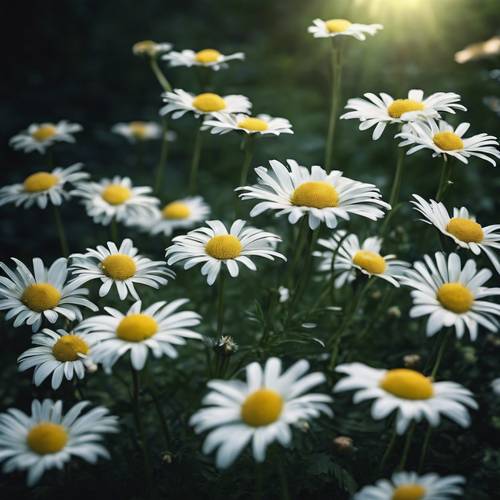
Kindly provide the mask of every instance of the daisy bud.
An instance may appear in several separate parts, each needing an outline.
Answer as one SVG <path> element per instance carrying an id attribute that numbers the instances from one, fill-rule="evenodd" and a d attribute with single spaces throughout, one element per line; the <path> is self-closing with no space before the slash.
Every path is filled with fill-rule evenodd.
<path id="1" fill-rule="evenodd" d="M 474 347 L 467 346 L 462 348 L 463 355 L 464 359 L 465 362 L 469 364 L 473 364 L 477 362 L 476 349 L 475 351 Z"/>
<path id="2" fill-rule="evenodd" d="M 421 358 L 420 355 L 416 354 L 410 354 L 403 357 L 403 362 L 405 367 L 407 368 L 414 369 L 418 368 L 421 362 Z"/>
<path id="3" fill-rule="evenodd" d="M 310 429 L 310 425 L 308 421 L 304 420 L 299 420 L 295 425 L 296 428 L 305 433 L 309 432 Z"/>
<path id="4" fill-rule="evenodd" d="M 396 318 L 400 318 L 401 316 L 401 311 L 399 307 L 397 306 L 393 306 L 388 309 L 387 314 L 392 317 Z"/>
<path id="5" fill-rule="evenodd" d="M 333 441 L 334 450 L 340 454 L 351 454 L 354 450 L 353 442 L 352 438 L 345 436 L 337 436 Z"/>
<path id="6" fill-rule="evenodd" d="M 370 296 L 373 300 L 378 300 L 380 299 L 382 295 L 381 291 L 377 290 L 373 292 L 372 292 Z"/>
<path id="7" fill-rule="evenodd" d="M 168 452 L 164 452 L 161 456 L 161 461 L 166 464 L 169 465 L 173 462 L 174 457 L 172 453 Z"/>
<path id="8" fill-rule="evenodd" d="M 281 286 L 280 286 L 278 290 L 279 296 L 279 302 L 282 303 L 288 301 L 289 297 L 289 289 L 285 287 Z"/>
<path id="9" fill-rule="evenodd" d="M 225 356 L 229 356 L 235 353 L 238 349 L 238 345 L 236 344 L 231 336 L 222 336 L 215 342 L 214 349 L 218 354 Z"/>

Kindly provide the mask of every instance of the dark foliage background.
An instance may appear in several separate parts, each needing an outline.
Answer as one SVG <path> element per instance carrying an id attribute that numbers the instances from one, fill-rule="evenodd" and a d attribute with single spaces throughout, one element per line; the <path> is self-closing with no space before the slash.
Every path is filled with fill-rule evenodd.
<path id="1" fill-rule="evenodd" d="M 214 47 L 224 52 L 245 51 L 247 60 L 217 74 L 215 86 L 220 93 L 240 93 L 251 97 L 255 110 L 289 118 L 296 135 L 259 143 L 255 166 L 273 158 L 293 158 L 306 165 L 322 164 L 329 92 L 327 43 L 310 37 L 305 30 L 314 17 L 345 17 L 361 22 L 381 22 L 386 29 L 365 43 L 350 41 L 343 88 L 344 99 L 370 91 L 401 95 L 411 88 L 459 92 L 469 112 L 450 121 L 471 121 L 474 134 L 484 131 L 498 136 L 498 117 L 482 103 L 484 95 L 498 95 L 498 84 L 487 75 L 499 59 L 457 65 L 452 55 L 467 44 L 491 37 L 499 27 L 499 0 L 423 0 L 419 3 L 394 0 L 287 0 L 146 0 L 138 1 L 98 0 L 34 0 L 11 3 L 3 8 L 1 96 L 1 185 L 22 181 L 32 171 L 44 168 L 43 157 L 15 152 L 6 145 L 9 138 L 32 122 L 66 119 L 84 124 L 76 145 L 56 147 L 56 161 L 64 166 L 81 160 L 94 177 L 129 174 L 137 185 L 150 184 L 161 146 L 151 142 L 142 170 L 137 168 L 137 150 L 109 131 L 114 122 L 157 118 L 161 91 L 144 61 L 132 55 L 131 45 L 142 38 L 173 42 L 176 49 Z M 198 406 L 207 377 L 202 350 L 185 349 L 177 362 L 151 363 L 150 373 L 162 394 L 174 436 L 167 450 L 160 441 L 150 408 L 144 403 L 161 498 L 249 498 L 254 490 L 254 465 L 247 455 L 227 472 L 218 473 L 200 451 L 200 442 L 185 422 Z M 375 479 L 374 466 L 386 443 L 385 426 L 367 419 L 367 406 L 353 406 L 347 396 L 336 401 L 336 418 L 298 435 L 290 452 L 273 448 L 264 479 L 269 499 L 280 495 L 273 463 L 284 462 L 292 496 L 299 498 L 347 498 L 350 491 Z M 482 406 L 467 432 L 445 423 L 434 434 L 426 469 L 444 474 L 458 473 L 468 477 L 466 499 L 495 498 L 500 485 L 499 404 L 492 394 L 488 383 L 499 374 L 500 341 L 483 335 L 478 342 L 458 341 L 448 355 L 441 377 L 463 383 L 476 394 Z M 113 459 L 98 466 L 70 465 L 67 476 L 48 474 L 40 487 L 27 493 L 21 476 L 0 477 L 0 491 L 8 498 L 143 498 L 142 468 L 125 430 L 129 423 L 126 418 L 124 433 L 111 439 Z M 369 341 L 344 356 L 379 366 L 399 366 L 403 355 L 417 351 L 427 361 L 433 342 L 425 339 L 421 325 L 407 319 L 408 293 L 402 290 L 389 296 L 383 286 L 384 303 L 374 294 L 369 298 L 358 326 L 365 329 L 369 311 L 378 314 L 370 327 Z M 338 126 L 334 167 L 357 179 L 376 183 L 387 194 L 395 162 L 394 141 L 388 132 L 376 144 L 351 121 Z M 274 266 L 263 266 L 259 277 L 249 274 L 229 287 L 228 323 L 241 349 L 232 362 L 232 371 L 264 354 L 251 348 L 262 327 L 260 310 L 266 308 L 267 288 L 277 286 L 278 273 L 267 273 Z M 1 259 L 14 256 L 26 262 L 39 255 L 48 263 L 60 256 L 55 231 L 47 211 L 17 209 L 7 205 L 0 210 Z M 242 159 L 235 136 L 208 138 L 201 165 L 201 192 L 212 207 L 214 218 L 228 219 Z M 469 206 L 485 225 L 498 222 L 498 173 L 486 164 L 475 160 L 468 166 L 458 165 L 448 206 Z M 1 410 L 14 405 L 26 410 L 32 398 L 52 395 L 46 385 L 33 389 L 29 374 L 17 375 L 15 358 L 29 345 L 29 328 L 14 329 L 2 321 L 0 400 Z M 187 118 L 170 123 L 180 136 L 171 149 L 167 174 L 169 199 L 184 195 L 195 122 Z M 436 243 L 425 239 L 414 214 L 405 206 L 388 243 L 407 261 L 437 249 Z M 423 151 L 407 159 L 402 199 L 415 192 L 432 197 L 439 174 L 439 162 Z M 180 273 L 175 285 L 160 293 L 163 298 L 189 296 L 205 319 L 205 333 L 210 334 L 214 316 L 213 297 L 196 272 Z M 62 207 L 72 252 L 107 241 L 108 229 L 93 225 L 76 202 Z M 123 415 L 129 411 L 125 390 L 102 376 L 88 382 L 87 397 Z M 265 354 L 279 354 L 289 362 L 303 355 L 321 363 L 321 349 L 298 331 L 295 345 L 272 346 Z M 191 71 L 182 68 L 166 71 L 174 87 L 198 91 Z M 337 435 L 352 436 L 356 450 L 343 456 L 331 444 Z M 167 241 L 141 238 L 141 250 L 160 258 Z M 286 223 L 260 218 L 259 227 L 272 227 L 286 238 Z M 317 336 L 326 335 L 329 319 L 313 317 L 318 324 Z M 398 304 L 403 312 L 400 319 L 387 314 L 388 306 Z M 159 294 L 145 294 L 145 300 L 158 300 Z M 423 437 L 424 427 L 418 429 L 416 443 Z"/>

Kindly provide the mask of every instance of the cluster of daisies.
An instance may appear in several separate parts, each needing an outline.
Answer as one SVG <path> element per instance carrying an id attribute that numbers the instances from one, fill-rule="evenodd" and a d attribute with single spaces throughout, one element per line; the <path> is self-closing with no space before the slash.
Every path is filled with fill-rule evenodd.
<path id="1" fill-rule="evenodd" d="M 27 324 L 32 330 L 32 346 L 18 357 L 19 371 L 33 371 L 33 385 L 48 383 L 55 392 L 66 383 L 75 384 L 101 369 L 110 376 L 116 363 L 128 361 L 135 378 L 150 358 L 175 358 L 188 342 L 201 350 L 203 337 L 196 329 L 202 323 L 199 313 L 185 309 L 187 298 L 143 304 L 144 288 L 160 289 L 176 276 L 169 266 L 180 265 L 186 273 L 197 265 L 209 286 L 219 283 L 217 334 L 223 334 L 223 285 L 225 277 L 237 278 L 243 268 L 255 272 L 260 258 L 273 262 L 276 270 L 288 258 L 280 251 L 281 237 L 236 219 L 230 224 L 210 219 L 210 207 L 197 193 L 163 204 L 150 186 L 134 186 L 130 178 L 119 176 L 92 181 L 80 164 L 33 172 L 20 183 L 0 189 L 0 205 L 11 203 L 24 208 L 58 206 L 74 197 L 79 200 L 94 223 L 113 226 L 117 223 L 154 236 L 162 233 L 169 241 L 163 260 L 153 260 L 141 254 L 129 237 L 59 258 L 48 267 L 37 257 L 30 267 L 14 257 L 12 266 L 0 262 L 0 308 L 16 328 Z M 324 284 L 342 290 L 361 280 L 366 287 L 378 277 L 397 289 L 402 285 L 412 290 L 411 318 L 427 317 L 426 335 L 477 338 L 479 329 L 497 332 L 500 306 L 489 299 L 500 294 L 500 289 L 484 286 L 500 269 L 496 251 L 500 246 L 500 225 L 482 226 L 464 206 L 448 211 L 443 202 L 413 194 L 412 206 L 425 223 L 435 227 L 440 235 L 474 256 L 485 255 L 494 270 L 479 269 L 473 257 L 462 262 L 458 253 L 437 252 L 411 264 L 383 251 L 384 228 L 363 239 L 340 226 L 355 218 L 378 222 L 392 209 L 375 185 L 346 177 L 342 171 L 314 165 L 309 168 L 292 159 L 254 168 L 257 184 L 245 185 L 256 137 L 294 133 L 288 119 L 252 113 L 250 99 L 241 95 L 221 95 L 208 90 L 209 75 L 245 58 L 242 52 L 226 55 L 214 49 L 172 51 L 172 45 L 146 40 L 133 45 L 133 53 L 148 58 L 155 76 L 163 87 L 161 115 L 176 120 L 190 112 L 198 121 L 191 175 L 195 179 L 200 155 L 202 134 L 241 133 L 245 154 L 240 185 L 235 190 L 241 200 L 255 202 L 248 216 L 273 214 L 301 227 L 292 246 L 292 266 L 315 259 L 312 269 Z M 229 468 L 248 446 L 256 463 L 265 461 L 267 448 L 274 442 L 290 447 L 294 428 L 316 418 L 334 418 L 332 393 L 353 392 L 354 403 L 371 400 L 370 416 L 377 420 L 394 418 L 395 433 L 411 439 L 414 426 L 423 420 L 435 428 L 444 417 L 465 428 L 470 424 L 470 410 L 479 408 L 471 392 L 456 382 L 436 380 L 439 358 L 431 377 L 411 368 L 379 369 L 357 362 L 336 364 L 342 337 L 356 311 L 353 307 L 326 345 L 331 349 L 329 376 L 313 371 L 305 358 L 287 367 L 276 357 L 248 364 L 241 375 L 229 380 L 211 379 L 201 407 L 189 420 L 196 433 L 207 433 L 202 450 L 214 456 L 218 468 Z M 28 485 L 35 485 L 47 468 L 61 468 L 73 456 L 91 462 L 109 455 L 102 443 L 104 434 L 119 431 L 118 419 L 101 406 L 88 410 L 89 402 L 82 400 L 63 413 L 62 401 L 33 401 L 30 416 L 14 408 L 0 415 L 0 461 L 4 461 L 4 471 L 28 470 Z M 411 90 L 406 99 L 368 93 L 362 99 L 349 99 L 343 119 L 359 119 L 361 131 L 374 127 L 373 138 L 379 139 L 387 125 L 397 124 L 401 146 L 411 146 L 408 155 L 422 149 L 467 163 L 472 156 L 493 163 L 500 157 L 497 140 L 486 133 L 464 138 L 470 124 L 464 123 L 454 128 L 442 119 L 442 114 L 466 110 L 456 93 L 437 92 L 425 98 L 422 90 Z M 464 477 L 399 472 L 357 492 L 355 500 L 447 498 L 461 494 Z M 35 124 L 10 140 L 13 148 L 43 153 L 60 141 L 73 143 L 82 126 L 66 122 Z M 334 44 L 345 36 L 361 41 L 383 29 L 381 25 L 354 24 L 345 19 L 315 20 L 308 30 L 316 38 L 330 38 Z M 173 132 L 154 122 L 134 121 L 115 125 L 112 130 L 134 143 L 153 139 L 174 140 Z M 166 61 L 170 67 L 197 67 L 204 92 L 196 94 L 171 87 L 157 61 Z M 301 287 L 279 287 L 279 302 L 290 309 L 298 302 Z M 118 297 L 121 308 L 103 306 L 109 293 Z M 305 233 L 312 243 L 310 251 L 301 243 Z"/>

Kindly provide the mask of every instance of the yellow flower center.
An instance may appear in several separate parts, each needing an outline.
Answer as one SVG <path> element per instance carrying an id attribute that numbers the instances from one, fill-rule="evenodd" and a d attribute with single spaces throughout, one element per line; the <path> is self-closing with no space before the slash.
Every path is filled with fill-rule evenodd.
<path id="1" fill-rule="evenodd" d="M 52 454 L 60 451 L 64 448 L 68 441 L 68 434 L 65 428 L 61 425 L 49 422 L 42 422 L 32 427 L 27 436 L 27 443 L 31 450 L 40 455 Z"/>
<path id="2" fill-rule="evenodd" d="M 466 243 L 473 242 L 477 243 L 482 241 L 484 237 L 484 233 L 480 224 L 475 221 L 469 219 L 461 218 L 452 218 L 446 227 L 446 230 L 458 239 Z"/>
<path id="3" fill-rule="evenodd" d="M 391 500 L 419 500 L 423 499 L 426 493 L 426 489 L 422 486 L 417 484 L 405 484 L 397 487 L 394 491 Z"/>
<path id="4" fill-rule="evenodd" d="M 197 61 L 203 64 L 206 64 L 218 61 L 221 57 L 221 53 L 218 51 L 214 49 L 205 49 L 196 53 L 195 57 L 196 61 Z"/>
<path id="5" fill-rule="evenodd" d="M 106 275 L 114 280 L 119 280 L 121 281 L 126 280 L 134 276 L 137 268 L 134 260 L 130 256 L 123 254 L 114 254 L 105 258 L 101 263 L 101 267 Z"/>
<path id="6" fill-rule="evenodd" d="M 439 288 L 437 292 L 437 298 L 443 307 L 458 314 L 469 311 L 474 301 L 474 297 L 470 290 L 460 283 L 446 283 Z"/>
<path id="7" fill-rule="evenodd" d="M 248 117 L 238 122 L 238 127 L 245 129 L 249 131 L 255 131 L 255 132 L 267 130 L 269 126 L 267 122 L 258 118 Z"/>
<path id="8" fill-rule="evenodd" d="M 219 260 L 234 259 L 240 255 L 243 247 L 239 239 L 233 235 L 217 235 L 210 239 L 205 246 L 205 250 L 207 254 Z"/>
<path id="9" fill-rule="evenodd" d="M 393 118 L 399 118 L 405 113 L 415 111 L 420 111 L 424 110 L 425 106 L 422 102 L 409 99 L 396 99 L 389 105 L 388 110 L 388 114 Z"/>
<path id="10" fill-rule="evenodd" d="M 38 192 L 45 191 L 51 188 L 58 183 L 59 179 L 56 175 L 46 172 L 38 172 L 29 176 L 24 180 L 23 185 L 25 191 L 32 193 Z"/>
<path id="11" fill-rule="evenodd" d="M 47 125 L 42 125 L 39 127 L 31 134 L 33 138 L 39 142 L 42 142 L 47 140 L 51 138 L 55 135 L 57 134 L 57 130 L 55 126 L 51 124 L 45 124 Z"/>
<path id="12" fill-rule="evenodd" d="M 172 202 L 163 207 L 162 214 L 164 219 L 173 219 L 177 220 L 189 218 L 191 211 L 188 205 L 184 203 L 180 202 Z"/>
<path id="13" fill-rule="evenodd" d="M 293 205 L 317 208 L 319 209 L 338 206 L 339 197 L 335 188 L 329 183 L 322 181 L 310 181 L 308 182 L 304 182 L 295 189 L 291 197 L 291 202 Z"/>
<path id="14" fill-rule="evenodd" d="M 351 22 L 345 19 L 333 19 L 326 21 L 326 25 L 327 29 L 330 33 L 340 33 L 346 31 L 352 24 Z"/>
<path id="15" fill-rule="evenodd" d="M 203 93 L 198 95 L 194 98 L 192 103 L 195 108 L 200 111 L 205 112 L 213 112 L 220 111 L 226 108 L 226 104 L 223 98 L 216 94 L 212 93 Z"/>
<path id="16" fill-rule="evenodd" d="M 356 252 L 353 258 L 353 263 L 358 266 L 362 268 L 372 274 L 380 274 L 384 272 L 386 268 L 386 262 L 384 258 L 377 253 L 371 251 L 361 250 Z"/>
<path id="17" fill-rule="evenodd" d="M 434 393 L 433 385 L 429 378 L 425 377 L 422 373 L 409 369 L 394 369 L 388 371 L 379 384 L 382 389 L 400 398 L 411 400 L 425 400 L 431 398 Z"/>
<path id="18" fill-rule="evenodd" d="M 154 55 L 155 52 L 156 42 L 155 42 L 151 40 L 143 40 L 145 41 L 140 41 L 134 44 L 132 48 L 133 53 L 137 55 L 141 55 L 145 54 L 150 55 Z"/>
<path id="19" fill-rule="evenodd" d="M 139 121 L 134 121 L 129 123 L 129 127 L 132 134 L 135 138 L 140 140 L 145 138 L 147 134 L 147 125 L 145 122 Z"/>
<path id="20" fill-rule="evenodd" d="M 460 150 L 464 148 L 464 144 L 461 138 L 456 134 L 450 131 L 437 132 L 433 137 L 433 141 L 436 146 L 443 150 L 447 151 L 456 150 Z"/>
<path id="21" fill-rule="evenodd" d="M 280 394 L 273 390 L 263 388 L 251 393 L 245 400 L 241 408 L 241 418 L 246 424 L 255 427 L 266 426 L 278 420 L 283 408 L 284 403 Z"/>
<path id="22" fill-rule="evenodd" d="M 141 314 L 132 314 L 123 318 L 117 328 L 116 333 L 117 337 L 128 342 L 141 342 L 155 335 L 158 330 L 158 325 L 155 319 L 149 315 L 139 313 Z"/>
<path id="23" fill-rule="evenodd" d="M 66 335 L 59 338 L 52 348 L 52 353 L 57 360 L 62 362 L 71 361 L 75 361 L 81 358 L 80 354 L 85 355 L 88 353 L 89 349 L 88 345 L 81 337 L 74 335 Z"/>
<path id="24" fill-rule="evenodd" d="M 117 184 L 108 185 L 102 192 L 101 196 L 105 201 L 111 205 L 120 205 L 126 202 L 130 198 L 132 193 L 130 189 L 124 186 Z"/>
<path id="25" fill-rule="evenodd" d="M 61 294 L 59 290 L 52 285 L 47 283 L 37 283 L 29 286 L 25 289 L 21 297 L 21 301 L 30 309 L 36 312 L 40 312 L 51 309 L 57 306 L 61 298 Z"/>

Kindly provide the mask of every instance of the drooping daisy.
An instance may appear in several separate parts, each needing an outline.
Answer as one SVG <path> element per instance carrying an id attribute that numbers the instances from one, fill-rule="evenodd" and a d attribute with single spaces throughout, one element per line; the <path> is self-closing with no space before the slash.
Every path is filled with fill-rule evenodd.
<path id="1" fill-rule="evenodd" d="M 55 323 L 60 315 L 71 321 L 82 320 L 81 307 L 85 307 L 93 311 L 98 311 L 97 307 L 85 297 L 90 292 L 86 289 L 78 288 L 78 284 L 67 282 L 68 271 L 66 258 L 59 258 L 47 269 L 40 258 L 33 258 L 33 273 L 18 259 L 12 258 L 16 265 L 15 271 L 11 269 L 1 261 L 0 266 L 7 276 L 0 279 L 0 310 L 9 310 L 4 319 L 8 320 L 15 317 L 13 326 L 17 327 L 25 323 L 32 326 L 33 331 L 39 330 L 44 316 L 50 323 Z"/>
<path id="2" fill-rule="evenodd" d="M 478 407 L 472 396 L 471 392 L 459 384 L 452 382 L 434 382 L 429 378 L 417 371 L 405 368 L 388 370 L 376 369 L 360 363 L 351 363 L 337 366 L 336 371 L 347 375 L 335 385 L 334 392 L 356 390 L 353 400 L 356 404 L 367 400 L 376 399 L 371 408 L 371 416 L 376 420 L 384 419 L 396 409 L 396 430 L 398 434 L 403 434 L 412 421 L 420 422 L 424 417 L 432 427 L 439 425 L 442 414 L 463 427 L 470 426 L 470 417 L 467 407 L 475 409 Z"/>
<path id="3" fill-rule="evenodd" d="M 157 139 L 161 137 L 162 133 L 162 128 L 155 122 L 134 121 L 126 123 L 118 123 L 113 126 L 111 130 L 115 133 L 121 135 L 133 143 Z"/>
<path id="4" fill-rule="evenodd" d="M 251 217 L 256 216 L 267 210 L 277 210 L 276 216 L 287 215 L 290 223 L 294 224 L 304 216 L 308 216 L 310 229 L 316 229 L 322 221 L 330 228 L 336 228 L 338 218 L 349 220 L 351 214 L 359 215 L 375 221 L 384 215 L 382 208 L 389 209 L 390 205 L 381 200 L 381 195 L 379 191 L 374 185 L 356 181 L 343 176 L 341 171 L 333 171 L 329 173 L 319 166 L 312 166 L 310 171 L 306 168 L 301 166 L 294 160 L 287 160 L 288 167 L 276 160 L 270 160 L 271 172 L 265 167 L 259 167 L 254 170 L 259 178 L 259 185 L 240 187 L 236 189 L 243 192 L 239 195 L 242 200 L 254 199 L 261 200 L 250 212 Z"/>
<path id="5" fill-rule="evenodd" d="M 82 411 L 90 404 L 87 400 L 77 403 L 63 416 L 62 411 L 62 402 L 46 399 L 42 401 L 34 400 L 31 405 L 31 415 L 26 414 L 20 410 L 11 408 L 0 415 L 0 461 L 4 461 L 3 472 L 8 473 L 18 470 L 28 470 L 27 483 L 29 487 L 37 483 L 46 470 L 54 468 L 61 469 L 73 457 L 80 458 L 90 463 L 95 463 L 100 457 L 109 459 L 109 454 L 102 444 L 103 434 L 118 432 L 118 418 L 109 414 L 108 410 L 100 405 L 82 414 Z"/>
<path id="6" fill-rule="evenodd" d="M 158 43 L 154 41 L 150 40 L 144 40 L 135 43 L 132 48 L 133 55 L 154 57 L 160 54 L 170 51 L 172 47 L 172 44 L 164 42 L 165 43 Z"/>
<path id="7" fill-rule="evenodd" d="M 102 364 L 106 371 L 110 371 L 119 358 L 130 351 L 131 364 L 135 370 L 142 370 L 146 362 L 149 349 L 156 358 L 166 355 L 171 358 L 176 358 L 179 354 L 174 346 L 185 345 L 186 339 L 202 339 L 201 335 L 191 330 L 190 327 L 197 326 L 200 322 L 200 317 L 197 313 L 190 311 L 176 311 L 189 299 L 179 299 L 168 303 L 164 301 L 157 302 L 142 311 L 141 301 L 136 301 L 125 315 L 113 308 L 108 307 L 104 308 L 108 315 L 98 315 L 84 320 L 80 325 L 83 331 L 99 336 L 100 342 L 93 348 L 92 357 L 93 361 Z"/>
<path id="8" fill-rule="evenodd" d="M 429 149 L 433 151 L 433 157 L 442 155 L 454 157 L 467 165 L 469 158 L 474 156 L 484 160 L 496 167 L 496 161 L 489 156 L 500 158 L 500 151 L 498 148 L 499 143 L 495 137 L 484 133 L 465 138 L 463 136 L 470 127 L 470 123 L 462 123 L 455 128 L 446 122 L 429 119 L 428 121 L 409 124 L 396 136 L 404 140 L 399 145 L 400 147 L 409 146 L 413 146 L 405 153 L 409 155 L 422 149 Z"/>
<path id="9" fill-rule="evenodd" d="M 322 259 L 319 266 L 319 270 L 328 272 L 332 271 L 332 257 L 336 254 L 333 270 L 341 272 L 335 277 L 335 285 L 338 289 L 345 284 L 354 280 L 357 270 L 366 275 L 379 277 L 389 282 L 395 287 L 399 287 L 399 278 L 410 264 L 401 260 L 397 260 L 395 255 L 382 256 L 380 252 L 383 239 L 378 237 L 369 237 L 361 243 L 355 234 L 346 235 L 344 231 L 340 231 L 331 238 L 318 240 L 318 244 L 328 250 L 320 252 L 315 252 L 314 255 Z M 339 242 L 341 246 L 337 249 Z"/>
<path id="10" fill-rule="evenodd" d="M 428 224 L 434 225 L 440 232 L 449 237 L 458 245 L 463 248 L 466 248 L 476 255 L 479 255 L 483 251 L 489 259 L 497 272 L 500 273 L 500 263 L 493 249 L 500 249 L 500 225 L 481 226 L 469 212 L 466 207 L 453 208 L 453 217 L 450 216 L 444 204 L 433 200 L 426 201 L 417 194 L 412 194 L 416 201 L 411 201 L 415 209 L 422 214 L 426 219 L 419 219 Z"/>
<path id="11" fill-rule="evenodd" d="M 28 176 L 22 183 L 6 186 L 0 189 L 0 206 L 9 203 L 13 203 L 17 206 L 23 206 L 28 209 L 35 204 L 42 209 L 46 208 L 49 202 L 54 205 L 61 205 L 63 201 L 70 198 L 70 193 L 64 189 L 66 183 L 77 183 L 89 177 L 88 173 L 80 171 L 82 167 L 82 163 L 78 163 L 66 168 L 58 167 L 51 172 L 43 171 L 39 171 Z"/>
<path id="12" fill-rule="evenodd" d="M 205 221 L 210 213 L 210 208 L 200 196 L 194 196 L 177 200 L 167 203 L 162 209 L 155 212 L 154 218 L 149 218 L 137 221 L 137 225 L 154 235 L 162 233 L 166 236 L 170 236 L 175 230 L 183 228 L 191 228 L 196 224 Z"/>
<path id="13" fill-rule="evenodd" d="M 136 219 L 143 217 L 153 216 L 157 205 L 159 204 L 159 200 L 149 195 L 152 191 L 152 188 L 147 186 L 139 187 L 133 187 L 130 178 L 126 177 L 115 176 L 113 179 L 102 179 L 99 183 L 91 182 L 79 183 L 76 189 L 70 193 L 81 197 L 86 208 L 88 215 L 93 218 L 94 222 L 107 225 L 114 219 L 120 222 L 129 223 Z"/>
<path id="14" fill-rule="evenodd" d="M 212 117 L 203 122 L 203 130 L 209 130 L 213 134 L 225 134 L 232 131 L 240 131 L 246 134 L 268 135 L 293 134 L 292 126 L 288 120 L 283 118 L 274 118 L 266 114 L 260 114 L 254 117 L 243 114 L 236 114 L 214 113 Z"/>
<path id="15" fill-rule="evenodd" d="M 14 149 L 23 151 L 27 153 L 37 151 L 42 154 L 52 145 L 57 142 L 63 142 L 74 143 L 75 141 L 73 134 L 82 130 L 82 126 L 78 124 L 68 122 L 64 120 L 57 123 L 52 123 L 48 122 L 39 124 L 36 123 L 31 125 L 25 130 L 16 135 L 10 139 L 9 143 Z"/>
<path id="16" fill-rule="evenodd" d="M 435 252 L 435 263 L 429 255 L 424 256 L 424 262 L 416 262 L 413 269 L 406 271 L 405 276 L 401 278 L 401 283 L 414 289 L 411 293 L 414 305 L 410 312 L 411 317 L 429 316 L 426 330 L 429 337 L 446 327 L 454 327 L 458 338 L 463 337 L 466 327 L 472 340 L 476 339 L 479 324 L 491 332 L 498 331 L 498 320 L 493 316 L 500 316 L 500 305 L 484 300 L 486 297 L 500 295 L 500 288 L 489 288 L 482 286 L 492 276 L 492 272 L 487 269 L 477 270 L 475 260 L 469 259 L 462 268 L 460 258 L 457 254 L 451 253 L 446 261 L 445 253 Z"/>
<path id="17" fill-rule="evenodd" d="M 144 285 L 157 289 L 162 285 L 167 285 L 167 278 L 175 278 L 175 273 L 167 268 L 163 261 L 154 261 L 138 254 L 138 249 L 133 246 L 133 241 L 127 238 L 123 240 L 119 248 L 112 242 L 107 242 L 107 248 L 101 244 L 95 249 L 87 248 L 87 252 L 83 254 L 74 254 L 70 256 L 72 266 L 71 270 L 76 277 L 72 281 L 76 286 L 80 286 L 92 280 L 99 279 L 102 283 L 99 290 L 99 296 L 103 297 L 107 295 L 114 283 L 121 300 L 125 300 L 129 294 L 136 300 L 140 300 L 134 285 Z"/>
<path id="18" fill-rule="evenodd" d="M 71 380 L 75 378 L 84 379 L 86 368 L 90 362 L 91 349 L 99 341 L 98 337 L 86 334 L 77 328 L 71 331 L 60 329 L 54 331 L 46 328 L 32 336 L 32 344 L 36 346 L 25 351 L 18 359 L 19 371 L 25 371 L 34 367 L 33 382 L 37 387 L 52 373 L 51 383 L 52 389 L 57 390 L 64 379 Z"/>
<path id="19" fill-rule="evenodd" d="M 209 68 L 215 71 L 227 68 L 228 66 L 227 62 L 233 60 L 244 60 L 245 56 L 243 52 L 239 52 L 228 55 L 225 55 L 214 49 L 208 48 L 196 52 L 192 50 L 173 51 L 163 56 L 162 59 L 169 61 L 171 67 L 183 66 L 187 67 L 198 66 Z"/>
<path id="20" fill-rule="evenodd" d="M 172 119 L 178 119 L 188 112 L 193 112 L 196 116 L 205 115 L 209 115 L 216 112 L 225 113 L 248 113 L 252 105 L 246 96 L 240 95 L 229 95 L 223 97 L 217 94 L 208 92 L 196 95 L 191 94 L 180 89 L 174 89 L 173 92 L 167 92 L 162 94 L 163 100 L 167 104 L 160 109 L 160 114 L 165 115 L 172 112 Z"/>
<path id="21" fill-rule="evenodd" d="M 207 386 L 212 390 L 203 400 L 205 407 L 192 416 L 190 423 L 198 433 L 210 430 L 203 446 L 203 453 L 208 454 L 217 449 L 216 464 L 218 468 L 227 468 L 232 464 L 247 444 L 251 442 L 254 459 L 258 462 L 264 462 L 267 447 L 276 440 L 283 446 L 289 446 L 292 438 L 291 426 L 318 417 L 323 413 L 329 416 L 333 415 L 329 405 L 332 398 L 322 393 L 307 393 L 311 388 L 325 382 L 324 374 L 317 372 L 306 374 L 309 369 L 309 363 L 302 359 L 282 373 L 282 362 L 276 358 L 269 358 L 263 368 L 256 361 L 246 367 L 246 381 L 234 380 L 211 380 Z"/>
<path id="22" fill-rule="evenodd" d="M 431 473 L 420 476 L 414 472 L 398 472 L 393 474 L 391 480 L 383 479 L 379 480 L 375 485 L 367 486 L 354 495 L 353 500 L 446 500 L 458 495 L 462 495 L 463 491 L 462 486 L 465 482 L 464 478 L 458 475 L 441 477 L 434 473 Z"/>
<path id="23" fill-rule="evenodd" d="M 360 120 L 359 130 L 365 130 L 375 126 L 372 137 L 374 141 L 379 139 L 388 124 L 411 122 L 440 116 L 440 113 L 446 112 L 455 114 L 455 110 L 467 110 L 464 106 L 459 104 L 460 98 L 459 94 L 441 92 L 435 93 L 424 99 L 424 92 L 421 90 L 411 89 L 407 98 L 395 99 L 385 93 L 379 93 L 380 97 L 372 93 L 364 93 L 365 99 L 357 98 L 349 99 L 345 108 L 352 110 L 339 117 L 343 119 L 356 119 Z"/>
<path id="24" fill-rule="evenodd" d="M 201 275 L 207 276 L 207 284 L 212 285 L 221 271 L 224 263 L 230 275 L 235 278 L 239 273 L 239 263 L 253 271 L 257 269 L 251 258 L 252 256 L 265 258 L 272 260 L 279 258 L 286 260 L 284 256 L 271 248 L 270 242 L 281 242 L 281 238 L 275 234 L 250 227 L 244 228 L 246 222 L 242 220 L 236 220 L 231 226 L 229 232 L 220 220 L 205 221 L 208 227 L 198 228 L 186 234 L 173 238 L 173 244 L 166 251 L 167 263 L 171 265 L 185 260 L 184 269 L 188 269 L 202 263 Z"/>
<path id="25" fill-rule="evenodd" d="M 350 36 L 362 41 L 366 39 L 366 35 L 375 35 L 378 31 L 383 29 L 382 24 L 373 24 L 367 25 L 365 24 L 353 23 L 345 19 L 337 19 L 323 20 L 318 18 L 318 19 L 313 20 L 313 25 L 308 27 L 308 32 L 312 34 L 314 38 L 329 38 L 339 36 Z"/>

